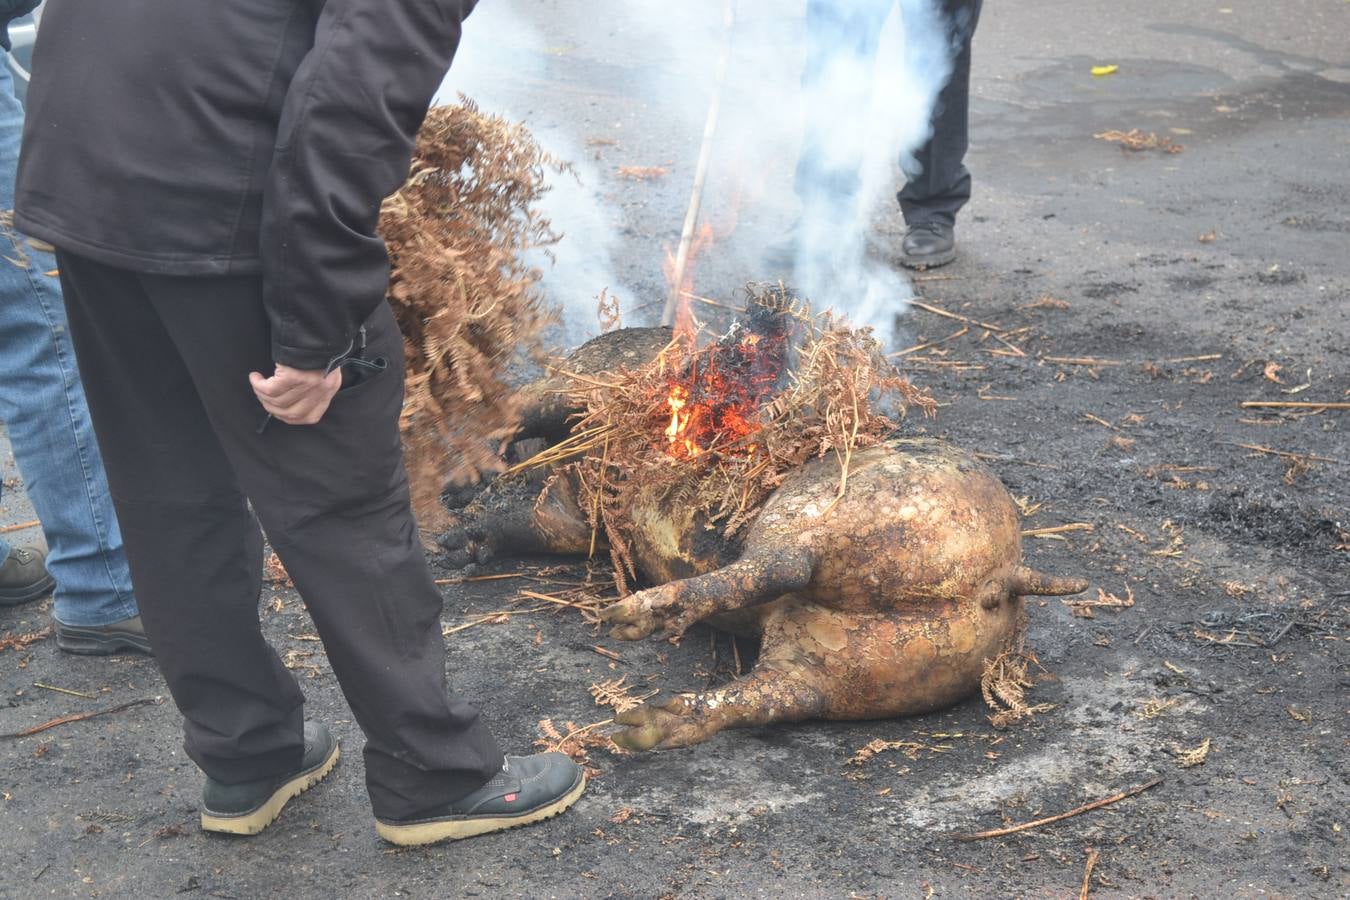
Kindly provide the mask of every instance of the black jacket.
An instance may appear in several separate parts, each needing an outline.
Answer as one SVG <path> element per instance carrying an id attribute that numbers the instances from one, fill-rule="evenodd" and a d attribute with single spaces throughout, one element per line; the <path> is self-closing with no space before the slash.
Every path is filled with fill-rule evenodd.
<path id="1" fill-rule="evenodd" d="M 106 264 L 147 273 L 193 276 L 260 274 L 272 327 L 274 361 L 303 369 L 322 368 L 347 351 L 360 325 L 385 295 L 388 259 L 376 228 L 380 203 L 405 180 L 417 129 L 451 62 L 471 0 L 48 0 L 37 41 L 17 189 L 16 220 L 20 229 L 60 248 Z"/>

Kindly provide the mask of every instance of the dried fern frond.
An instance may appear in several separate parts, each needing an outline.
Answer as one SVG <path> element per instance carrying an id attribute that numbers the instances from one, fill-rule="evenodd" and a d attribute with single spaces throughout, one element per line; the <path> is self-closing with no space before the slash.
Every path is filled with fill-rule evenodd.
<path id="1" fill-rule="evenodd" d="M 551 719 L 547 718 L 539 721 L 538 726 L 543 737 L 535 741 L 535 746 L 545 751 L 555 751 L 564 753 L 585 770 L 589 778 L 596 778 L 603 773 L 590 759 L 590 750 L 602 749 L 615 754 L 623 754 L 627 752 L 614 743 L 607 733 L 600 731 L 603 726 L 611 724 L 612 720 L 606 720 L 579 727 L 572 721 L 564 722 L 561 732 Z"/>
<path id="2" fill-rule="evenodd" d="M 1014 636 L 1007 643 L 1002 651 L 992 659 L 986 659 L 981 679 L 981 692 L 986 704 L 995 712 L 988 717 L 993 727 L 1001 729 L 1055 708 L 1053 704 L 1028 704 L 1026 692 L 1036 684 L 1029 674 L 1029 664 L 1040 665 L 1034 654 L 1026 650 L 1024 644 L 1025 621 L 1020 621 Z"/>
<path id="3" fill-rule="evenodd" d="M 1173 749 L 1180 768 L 1189 768 L 1205 764 L 1211 749 L 1211 738 L 1205 738 L 1201 744 L 1190 750 L 1178 747 Z"/>
<path id="4" fill-rule="evenodd" d="M 468 483 L 503 468 L 500 451 L 519 426 L 519 404 L 507 372 L 524 355 L 538 352 L 541 333 L 552 319 L 536 286 L 542 273 L 525 262 L 526 252 L 551 247 L 560 237 L 535 207 L 547 189 L 546 176 L 566 172 L 567 167 L 544 152 L 524 127 L 484 113 L 463 97 L 460 105 L 431 108 L 420 130 L 407 182 L 383 204 L 378 228 L 388 247 L 391 269 L 388 297 L 405 340 L 405 401 L 401 424 L 415 510 L 423 527 L 435 528 L 445 524 L 439 497 L 447 482 Z"/>
<path id="5" fill-rule="evenodd" d="M 880 753 L 888 751 L 901 751 L 909 760 L 918 760 L 920 752 L 926 749 L 931 749 L 919 743 L 900 740 L 890 741 L 882 739 L 874 739 L 862 747 L 846 763 L 850 765 L 861 766 Z"/>
<path id="6" fill-rule="evenodd" d="M 615 679 L 603 680 L 591 685 L 590 691 L 597 705 L 612 707 L 617 714 L 639 707 L 643 702 L 656 694 L 655 690 L 642 695 L 633 695 L 634 686 L 627 683 L 627 675 Z"/>

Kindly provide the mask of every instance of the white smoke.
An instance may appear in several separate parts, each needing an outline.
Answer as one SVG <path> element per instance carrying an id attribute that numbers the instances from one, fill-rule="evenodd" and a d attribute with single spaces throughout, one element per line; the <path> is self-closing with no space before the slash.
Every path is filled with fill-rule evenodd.
<path id="1" fill-rule="evenodd" d="M 583 135 L 576 133 L 568 116 L 552 117 L 535 111 L 535 105 L 547 108 L 547 97 L 522 97 L 521 84 L 546 84 L 549 49 L 517 0 L 497 0 L 479 5 L 469 20 L 453 65 L 433 103 L 455 102 L 461 92 L 477 103 L 485 111 L 526 123 L 542 150 L 572 166 L 573 174 L 552 175 L 549 190 L 538 203 L 539 211 L 564 238 L 546 254 L 539 252 L 530 262 L 545 271 L 541 285 L 547 300 L 561 309 L 564 343 L 574 346 L 598 332 L 597 297 L 603 289 L 626 300 L 637 295 L 615 272 L 611 259 L 619 245 L 620 211 L 601 197 L 601 175 L 585 152 Z"/>
<path id="2" fill-rule="evenodd" d="M 872 51 L 845 40 L 833 41 L 823 75 L 806 91 L 801 81 L 813 35 L 806 32 L 802 0 L 739 0 L 717 135 L 700 218 L 722 233 L 700 263 L 698 291 L 724 298 L 745 281 L 783 278 L 818 309 L 829 307 L 887 337 L 913 291 L 890 259 L 870 256 L 867 239 L 876 215 L 898 217 L 899 159 L 908 158 L 927 140 L 934 101 L 949 75 L 956 50 L 936 0 L 832 0 L 830 6 L 842 14 L 868 16 L 882 29 Z M 627 67 L 622 84 L 604 86 L 644 104 L 643 121 L 663 123 L 682 136 L 662 148 L 674 162 L 664 204 L 655 204 L 670 221 L 642 223 L 677 243 L 723 39 L 723 0 L 681 4 L 677 13 L 667 0 L 624 0 L 590 12 L 543 11 L 525 0 L 495 0 L 480 5 L 467 24 L 461 50 L 445 86 L 446 97 L 462 90 L 488 110 L 524 120 L 545 148 L 579 166 L 580 185 L 558 180 L 544 211 L 566 235 L 544 283 L 550 297 L 560 302 L 574 334 L 595 332 L 595 296 L 603 287 L 624 297 L 626 311 L 645 305 L 660 310 L 660 297 L 642 296 L 614 274 L 613 254 L 621 248 L 633 253 L 633 242 L 619 240 L 622 212 L 600 192 L 606 178 L 584 153 L 586 136 L 567 109 L 578 97 L 528 96 L 522 85 L 550 92 L 548 66 L 557 60 L 539 28 L 559 14 L 609 16 L 607 27 L 590 32 L 598 46 L 585 49 L 587 59 L 607 57 L 606 40 L 641 48 L 642 65 Z M 807 122 L 829 137 L 819 147 L 822 169 L 856 171 L 854 192 L 830 184 L 798 185 L 793 182 Z M 764 250 L 784 237 L 800 213 L 791 273 L 765 261 Z M 660 255 L 628 260 L 621 268 L 652 291 L 649 273 L 659 273 Z M 609 190 L 650 190 L 644 186 L 610 183 Z"/>
<path id="3" fill-rule="evenodd" d="M 869 254 L 868 238 L 877 213 L 897 215 L 898 160 L 904 159 L 904 169 L 916 173 L 919 167 L 913 155 L 931 136 L 930 118 L 936 98 L 951 72 L 955 52 L 948 23 L 935 0 L 899 0 L 898 4 L 869 0 L 836 0 L 831 4 L 838 19 L 855 21 L 845 35 L 825 33 L 837 39 L 818 62 L 822 70 L 799 93 L 805 117 L 803 153 L 814 143 L 815 164 L 798 170 L 797 192 L 803 207 L 795 250 L 794 285 L 817 304 L 841 310 L 856 324 L 873 326 L 884 339 L 890 339 L 895 321 L 913 295 L 911 284 L 890 259 Z M 859 39 L 870 26 L 880 27 L 872 42 Z M 820 54 L 820 34 L 806 37 L 819 45 L 811 55 Z"/>

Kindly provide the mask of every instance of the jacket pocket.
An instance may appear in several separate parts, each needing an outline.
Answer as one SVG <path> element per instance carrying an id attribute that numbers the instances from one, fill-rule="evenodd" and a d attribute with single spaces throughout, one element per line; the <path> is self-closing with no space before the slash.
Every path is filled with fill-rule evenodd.
<path id="1" fill-rule="evenodd" d="M 388 362 L 383 356 L 367 360 L 362 358 L 350 357 L 339 364 L 342 375 L 342 383 L 336 395 L 335 400 L 357 391 L 387 372 Z"/>

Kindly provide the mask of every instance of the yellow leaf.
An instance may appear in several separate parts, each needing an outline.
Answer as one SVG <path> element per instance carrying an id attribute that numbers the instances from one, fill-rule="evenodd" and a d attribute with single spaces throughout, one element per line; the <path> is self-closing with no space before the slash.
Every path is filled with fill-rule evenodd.
<path id="1" fill-rule="evenodd" d="M 1115 64 L 1108 65 L 1094 66 L 1091 70 L 1091 75 L 1100 77 L 1113 74 L 1118 71 L 1119 66 Z"/>

